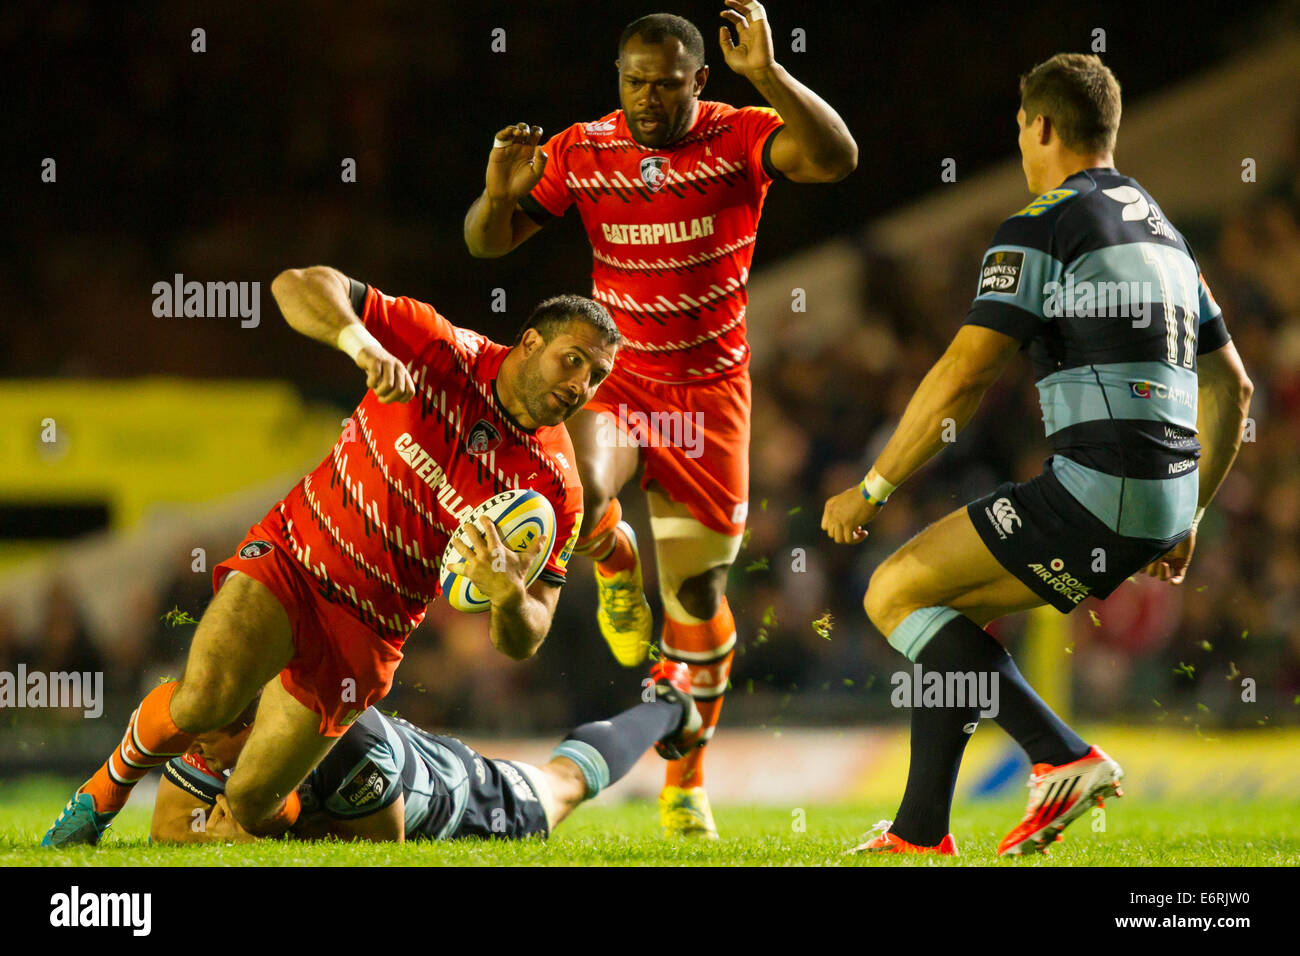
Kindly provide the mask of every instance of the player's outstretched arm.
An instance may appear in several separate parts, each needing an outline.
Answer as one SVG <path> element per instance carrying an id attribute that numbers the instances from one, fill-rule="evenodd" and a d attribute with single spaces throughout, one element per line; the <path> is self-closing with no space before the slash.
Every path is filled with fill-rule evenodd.
<path id="1" fill-rule="evenodd" d="M 468 249 L 475 258 L 495 258 L 506 254 L 542 228 L 517 205 L 540 181 L 546 168 L 547 156 L 540 146 L 542 128 L 520 123 L 497 132 L 487 165 L 485 190 L 471 206 L 464 221 L 464 237 Z"/>
<path id="2" fill-rule="evenodd" d="M 343 818 L 334 817 L 324 812 L 301 815 L 293 830 L 294 837 L 304 840 L 314 840 L 332 837 L 346 841 L 385 842 L 405 842 L 404 796 L 399 794 L 393 802 L 376 812 L 359 816 Z"/>
<path id="3" fill-rule="evenodd" d="M 1011 336 L 978 325 L 964 325 L 939 361 L 928 372 L 904 411 L 903 417 L 867 477 L 866 484 L 883 480 L 891 491 L 943 449 L 954 434 L 964 428 L 977 409 L 985 392 L 1000 376 L 1008 361 L 1018 352 L 1021 343 Z M 875 516 L 884 497 L 874 503 L 865 496 L 858 484 L 827 501 L 821 526 L 835 542 L 846 544 L 861 541 L 866 537 L 865 525 Z"/>
<path id="4" fill-rule="evenodd" d="M 181 843 L 202 842 L 206 830 L 207 818 L 213 808 L 164 778 L 159 783 L 155 798 L 150 831 L 150 840 L 155 843 Z"/>
<path id="5" fill-rule="evenodd" d="M 373 390 L 381 402 L 407 402 L 415 395 L 415 385 L 409 370 L 371 335 L 353 309 L 350 299 L 350 279 L 337 270 L 323 265 L 282 271 L 272 282 L 271 291 L 288 324 L 302 335 L 345 352 L 366 374 L 366 386 Z"/>
<path id="6" fill-rule="evenodd" d="M 1190 534 L 1166 555 L 1146 567 L 1145 573 L 1176 585 L 1185 579 L 1194 548 L 1200 518 L 1235 461 L 1241 445 L 1243 425 L 1248 415 L 1253 385 L 1233 344 L 1230 340 L 1221 348 L 1198 357 L 1198 389 L 1197 428 L 1202 450 L 1198 465 L 1199 485 L 1198 508 Z"/>
<path id="7" fill-rule="evenodd" d="M 726 63 L 735 72 L 747 78 L 780 116 L 785 125 L 772 140 L 770 156 L 773 165 L 794 182 L 832 182 L 841 180 L 855 169 L 858 155 L 857 145 L 840 115 L 815 93 L 795 79 L 775 61 L 772 36 L 763 5 L 751 0 L 725 0 L 727 7 L 720 15 L 736 29 L 737 39 L 733 40 L 730 29 L 725 25 L 720 28 L 720 42 Z"/>
<path id="8" fill-rule="evenodd" d="M 224 794 L 218 794 L 214 805 L 208 804 L 182 789 L 164 777 L 160 782 L 155 799 L 150 836 L 151 842 L 160 843 L 248 842 L 258 839 L 242 828 L 230 813 Z"/>
<path id="9" fill-rule="evenodd" d="M 546 536 L 538 536 L 525 551 L 513 552 L 504 545 L 495 525 L 484 516 L 476 529 L 472 524 L 465 527 L 467 544 L 457 539 L 452 545 L 464 560 L 454 570 L 467 576 L 491 601 L 490 634 L 493 645 L 513 660 L 523 660 L 532 656 L 544 641 L 554 615 L 560 589 L 539 580 L 530 588 L 525 587 L 528 571 L 547 545 Z"/>

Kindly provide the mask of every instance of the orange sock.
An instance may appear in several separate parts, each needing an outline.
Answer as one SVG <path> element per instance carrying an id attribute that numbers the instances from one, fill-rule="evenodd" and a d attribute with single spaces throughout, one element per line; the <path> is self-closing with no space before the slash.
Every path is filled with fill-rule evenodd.
<path id="1" fill-rule="evenodd" d="M 576 552 L 591 558 L 596 562 L 598 569 L 609 575 L 632 565 L 635 556 L 631 550 L 630 544 L 623 535 L 617 534 L 617 527 L 622 518 L 621 505 L 617 499 L 612 499 L 598 522 L 584 535 L 580 537 L 574 548 Z M 610 567 L 611 562 L 617 563 L 622 560 L 627 560 L 626 566 Z"/>
<path id="2" fill-rule="evenodd" d="M 134 785 L 152 769 L 185 752 L 194 738 L 177 727 L 170 716 L 170 703 L 178 682 L 172 681 L 158 686 L 147 695 L 132 716 L 122 742 L 80 791 L 92 794 L 97 812 L 117 812 L 124 805 Z"/>
<path id="3" fill-rule="evenodd" d="M 703 720 L 701 738 L 706 744 L 711 738 L 718 721 L 733 659 L 736 636 L 734 618 L 724 596 L 715 617 L 699 624 L 682 623 L 666 616 L 662 642 L 665 656 L 688 663 L 692 678 L 692 695 Z M 692 750 L 685 758 L 669 762 L 666 770 L 665 785 L 685 788 L 702 786 L 704 781 L 703 762 L 703 747 Z"/>
<path id="4" fill-rule="evenodd" d="M 597 561 L 597 569 L 604 575 L 608 577 L 631 568 L 636 564 L 637 556 L 628 537 L 616 528 L 613 533 L 614 543 L 612 548 L 608 555 Z"/>

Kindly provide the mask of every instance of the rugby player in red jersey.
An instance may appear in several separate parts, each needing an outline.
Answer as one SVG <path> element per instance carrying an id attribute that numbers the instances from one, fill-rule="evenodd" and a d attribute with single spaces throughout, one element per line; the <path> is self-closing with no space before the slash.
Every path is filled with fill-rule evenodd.
<path id="1" fill-rule="evenodd" d="M 433 734 L 372 707 L 364 712 L 298 788 L 304 811 L 290 832 L 301 840 L 331 836 L 346 840 L 392 841 L 546 837 L 580 804 L 620 781 L 652 745 L 665 757 L 678 753 L 677 744 L 693 735 L 701 719 L 689 693 L 690 673 L 683 663 L 660 660 L 651 671 L 653 694 L 643 692 L 642 702 L 607 719 L 585 723 L 571 730 L 544 765 L 485 757 L 455 738 Z M 183 843 L 251 839 L 230 817 L 224 788 L 254 722 L 252 706 L 230 726 L 199 736 L 189 752 L 168 762 L 155 798 L 150 840 Z"/>
<path id="2" fill-rule="evenodd" d="M 706 744 L 716 725 L 733 655 L 736 628 L 724 595 L 727 572 L 739 549 L 747 512 L 750 385 L 745 320 L 746 288 L 762 204 L 773 179 L 833 183 L 856 167 L 857 147 L 838 113 L 775 62 L 771 31 L 760 3 L 728 0 L 720 31 L 720 44 L 728 67 L 750 80 L 772 108 L 739 107 L 699 99 L 709 75 L 701 33 L 683 18 L 657 13 L 629 24 L 620 38 L 617 63 L 621 108 L 595 121 L 572 125 L 541 146 L 541 128 L 521 124 L 498 131 L 490 156 L 485 189 L 466 214 L 465 238 L 472 255 L 492 258 L 509 252 L 570 206 L 576 206 L 593 248 L 593 297 L 609 309 L 625 339 L 616 368 L 592 402 L 570 422 L 590 528 L 576 548 L 596 560 L 600 628 L 619 662 L 637 667 L 647 652 L 653 629 L 634 538 L 615 496 L 639 472 L 648 498 L 665 618 L 663 654 L 691 665 L 694 695 L 705 720 L 698 744 Z M 717 837 L 703 784 L 702 750 L 670 764 L 660 802 L 661 821 L 667 834 Z"/>
<path id="3" fill-rule="evenodd" d="M 581 490 L 564 421 L 584 406 L 611 368 L 621 335 L 603 307 L 581 296 L 559 296 L 539 304 L 512 348 L 452 324 L 428 304 L 383 294 L 326 266 L 280 273 L 271 289 L 287 321 L 297 332 L 345 351 L 364 372 L 368 390 L 331 453 L 255 526 L 233 556 L 213 569 L 214 596 L 196 630 L 182 679 L 155 687 L 132 716 L 120 747 L 71 800 L 42 844 L 96 843 L 140 777 L 190 748 L 196 736 L 226 726 L 263 688 L 255 726 L 225 791 L 234 817 L 250 834 L 273 835 L 291 826 L 301 806 L 295 789 L 359 715 L 388 692 L 406 640 L 440 592 L 438 564 L 449 539 L 475 505 L 506 489 L 532 488 L 548 499 L 556 515 L 556 543 L 537 582 L 524 589 L 526 572 L 547 542 L 539 540 L 521 554 L 506 550 L 489 520 L 468 535 L 472 549 L 458 544 L 467 576 L 490 598 L 490 634 L 494 646 L 515 660 L 535 653 L 549 628 L 569 557 L 581 525 Z"/>

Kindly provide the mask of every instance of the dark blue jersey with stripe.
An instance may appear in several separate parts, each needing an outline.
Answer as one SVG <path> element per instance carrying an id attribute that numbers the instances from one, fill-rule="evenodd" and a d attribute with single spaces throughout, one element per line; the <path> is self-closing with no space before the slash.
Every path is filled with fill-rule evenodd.
<path id="1" fill-rule="evenodd" d="M 1198 496 L 1196 419 L 1197 403 L 1197 355 L 1217 350 L 1230 340 L 1220 311 L 1201 275 L 1192 249 L 1138 182 L 1108 167 L 1080 171 L 1002 223 L 983 259 L 977 292 L 966 321 L 1018 338 L 1027 346 L 1034 368 L 1054 474 L 1077 500 L 1118 535 L 1164 541 L 1181 537 L 1190 526 Z"/>
<path id="2" fill-rule="evenodd" d="M 314 769 L 299 789 L 304 813 L 321 812 L 340 820 L 368 816 L 404 797 L 405 839 L 454 839 L 464 836 L 494 836 L 502 829 L 500 823 L 491 818 L 492 811 L 501 808 L 506 820 L 536 817 L 536 823 L 525 830 L 545 833 L 545 815 L 534 791 L 515 765 L 482 757 L 459 740 L 429 733 L 400 718 L 385 716 L 372 707 L 364 711 Z M 224 788 L 224 773 L 219 780 L 178 757 L 166 764 L 165 773 L 172 782 L 210 804 Z"/>

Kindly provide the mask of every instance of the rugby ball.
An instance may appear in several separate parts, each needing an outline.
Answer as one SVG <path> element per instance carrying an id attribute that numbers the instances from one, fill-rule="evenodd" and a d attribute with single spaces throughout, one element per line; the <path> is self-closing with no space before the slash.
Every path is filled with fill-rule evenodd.
<path id="1" fill-rule="evenodd" d="M 540 574 L 555 547 L 556 519 L 550 502 L 541 494 L 531 489 L 517 489 L 502 492 L 481 503 L 470 512 L 450 539 L 442 555 L 441 586 L 444 597 L 451 606 L 462 612 L 480 613 L 489 609 L 491 601 L 467 577 L 449 569 L 450 565 L 457 565 L 464 560 L 453 544 L 458 540 L 468 544 L 465 528 L 470 525 L 478 527 L 480 517 L 486 516 L 495 524 L 502 540 L 509 549 L 518 552 L 526 550 L 539 535 L 546 535 L 548 543 L 529 570 L 526 579 L 526 586 L 531 586 Z"/>

